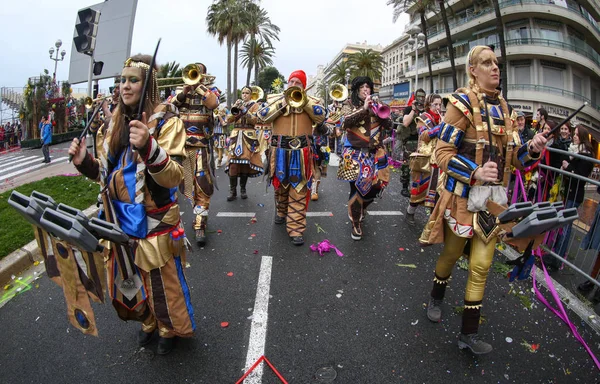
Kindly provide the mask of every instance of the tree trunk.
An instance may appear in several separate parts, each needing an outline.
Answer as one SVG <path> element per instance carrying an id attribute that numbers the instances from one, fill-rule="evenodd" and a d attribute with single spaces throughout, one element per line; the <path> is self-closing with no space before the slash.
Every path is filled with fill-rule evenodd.
<path id="1" fill-rule="evenodd" d="M 252 60 L 249 60 L 247 71 L 247 77 L 246 84 L 249 85 L 250 85 L 250 81 L 252 72 L 253 66 Z"/>
<path id="2" fill-rule="evenodd" d="M 231 77 L 231 55 L 232 43 L 230 39 L 228 37 L 227 42 L 227 103 L 228 109 L 230 109 L 232 104 Z"/>
<path id="3" fill-rule="evenodd" d="M 427 26 L 425 17 L 425 13 L 424 11 L 420 13 L 421 23 L 421 28 L 425 37 L 424 43 L 425 45 L 425 50 L 426 58 L 424 56 L 424 62 L 426 60 L 428 65 L 428 69 L 430 82 L 430 93 L 434 92 L 433 82 L 432 67 L 430 56 L 428 41 L 427 34 Z M 418 38 L 416 43 L 418 47 Z M 418 54 L 417 56 L 417 62 L 418 60 Z"/>
<path id="4" fill-rule="evenodd" d="M 260 69 L 257 61 L 256 63 L 255 61 L 254 66 L 254 80 L 256 84 L 257 86 L 258 84 L 258 73 L 259 75 Z"/>
<path id="5" fill-rule="evenodd" d="M 249 41 L 252 49 L 249 53 L 249 55 L 251 51 L 252 53 L 248 59 L 247 78 L 246 85 L 250 85 L 250 80 L 252 72 L 254 61 L 253 62 L 254 42 L 254 36 L 251 36 Z M 256 82 L 256 77 L 254 80 L 255 84 Z"/>
<path id="6" fill-rule="evenodd" d="M 498 1 L 493 1 L 496 18 L 496 26 L 498 33 L 500 42 L 501 58 L 499 62 L 500 70 L 500 85 L 504 99 L 507 99 L 508 80 L 507 73 L 507 61 L 505 40 L 504 31 L 504 26 L 500 9 Z"/>
<path id="7" fill-rule="evenodd" d="M 234 97 L 236 101 L 238 97 L 237 91 L 238 89 L 237 85 L 238 75 L 237 77 L 238 69 L 238 46 L 239 42 L 237 40 L 234 44 L 234 63 L 233 74 L 234 72 L 233 79 L 233 87 Z"/>
<path id="8" fill-rule="evenodd" d="M 441 13 L 446 33 L 446 37 L 449 49 L 449 55 L 451 66 L 453 86 L 454 90 L 458 89 L 458 84 L 457 80 L 455 63 L 454 56 L 454 49 L 451 34 L 444 3 L 444 0 L 437 0 L 440 7 L 440 13 Z"/>

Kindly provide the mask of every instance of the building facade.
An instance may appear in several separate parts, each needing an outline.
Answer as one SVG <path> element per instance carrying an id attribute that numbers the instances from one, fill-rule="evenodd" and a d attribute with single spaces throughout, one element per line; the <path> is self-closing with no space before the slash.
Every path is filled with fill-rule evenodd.
<path id="1" fill-rule="evenodd" d="M 594 137 L 600 136 L 600 104 L 600 21 L 600 0 L 498 0 L 504 24 L 506 52 L 507 79 L 502 79 L 502 86 L 507 88 L 507 99 L 515 109 L 534 116 L 538 108 L 544 107 L 555 121 L 561 120 L 587 101 L 588 105 L 575 119 L 574 123 L 580 123 L 594 130 Z M 455 67 L 459 87 L 467 84 L 468 78 L 465 69 L 466 56 L 472 47 L 478 45 L 494 45 L 496 56 L 501 57 L 494 9 L 490 0 L 465 1 L 461 0 L 449 0 L 446 5 L 455 56 Z M 453 91 L 450 62 L 448 55 L 448 45 L 441 14 L 432 12 L 426 15 L 428 28 L 426 32 L 428 41 L 432 67 L 433 91 L 444 95 Z M 416 73 L 419 78 L 419 85 L 429 93 L 431 89 L 424 48 L 418 48 L 419 59 L 415 68 L 414 61 L 415 51 L 412 47 L 413 63 L 404 68 L 404 81 L 411 83 L 411 93 Z M 402 84 L 402 80 L 393 81 L 394 68 L 388 74 L 393 85 Z M 420 21 L 413 18 L 411 23 L 420 25 Z"/>

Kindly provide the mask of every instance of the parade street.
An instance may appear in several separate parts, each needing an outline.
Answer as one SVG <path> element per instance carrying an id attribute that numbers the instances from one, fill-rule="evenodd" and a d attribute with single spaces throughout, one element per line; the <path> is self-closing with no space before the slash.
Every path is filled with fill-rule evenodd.
<path id="1" fill-rule="evenodd" d="M 189 202 L 180 200 L 186 231 L 194 247 L 187 257 L 189 267 L 185 270 L 191 290 L 196 332 L 192 339 L 177 339 L 175 349 L 167 356 L 156 356 L 157 335 L 147 347 L 137 347 L 138 323 L 120 321 L 110 303 L 93 304 L 99 337 L 85 336 L 68 323 L 62 289 L 47 278 L 22 278 L 23 289 L 9 301 L 3 296 L 0 310 L 2 383 L 235 383 L 254 362 L 264 355 L 288 383 L 598 383 L 598 371 L 591 358 L 566 325 L 533 296 L 531 279 L 509 284 L 501 265 L 505 257 L 497 254 L 487 283 L 479 334 L 495 348 L 491 354 L 479 357 L 457 347 L 467 270 L 456 268 L 446 296 L 441 323 L 430 323 L 425 314 L 435 263 L 441 249 L 440 245 L 421 249 L 417 240 L 426 218 L 423 208 L 418 209 L 415 224 L 409 224 L 403 214 L 408 200 L 399 194 L 398 172 L 394 169 L 389 189 L 368 209 L 362 241 L 352 241 L 347 213 L 348 184 L 337 180 L 335 167 L 330 167 L 328 177 L 321 184 L 320 200 L 310 203 L 304 246 L 292 246 L 284 226 L 273 224 L 274 208 L 273 190 L 260 177 L 248 182 L 248 200 L 225 201 L 229 182 L 222 168 L 217 169 L 219 188 L 211 200 L 208 244 L 200 250 L 193 241 L 192 212 Z M 567 312 L 583 338 L 594 351 L 599 349 L 600 337 L 573 313 Z M 276 383 L 281 382 L 268 366 L 261 364 L 245 383 Z M 327 239 L 344 254 L 311 252 L 310 245 Z"/>

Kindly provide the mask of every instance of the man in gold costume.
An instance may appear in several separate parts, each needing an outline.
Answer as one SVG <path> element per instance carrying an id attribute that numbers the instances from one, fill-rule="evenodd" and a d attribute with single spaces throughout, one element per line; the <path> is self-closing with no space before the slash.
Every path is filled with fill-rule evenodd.
<path id="1" fill-rule="evenodd" d="M 306 84 L 306 75 L 304 71 L 298 70 L 289 75 L 288 87 L 296 87 L 294 92 L 303 94 L 303 103 L 299 106 L 288 105 L 287 97 L 282 94 L 269 95 L 266 101 L 258 112 L 258 119 L 265 123 L 272 123 L 271 147 L 269 154 L 269 178 L 275 189 L 276 210 L 275 223 L 280 224 L 286 223 L 286 228 L 293 244 L 299 246 L 304 243 L 303 234 L 306 228 L 306 214 L 308 203 L 311 178 L 314 165 L 311 141 L 313 134 L 322 134 L 326 128 L 323 124 L 327 115 L 326 109 L 320 104 L 320 100 L 306 95 L 304 91 Z"/>
<path id="2" fill-rule="evenodd" d="M 194 226 L 195 232 L 195 240 L 199 246 L 204 246 L 207 240 L 206 230 L 209 211 L 210 199 L 214 191 L 214 171 L 211 167 L 212 160 L 211 142 L 214 124 L 213 110 L 219 105 L 219 90 L 215 87 L 209 88 L 210 84 L 203 84 L 202 79 L 197 85 L 185 85 L 181 91 L 172 99 L 172 103 L 179 108 L 180 116 L 185 125 L 187 137 L 186 144 L 187 157 L 184 163 L 185 178 L 182 184 L 182 193 L 193 202 L 195 218 Z M 200 63 L 195 63 L 201 68 L 201 75 L 206 75 L 206 67 Z"/>

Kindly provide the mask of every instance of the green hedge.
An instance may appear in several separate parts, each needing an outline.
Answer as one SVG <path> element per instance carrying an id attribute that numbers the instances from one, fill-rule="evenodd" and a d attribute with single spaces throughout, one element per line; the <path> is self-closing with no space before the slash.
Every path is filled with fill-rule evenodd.
<path id="1" fill-rule="evenodd" d="M 68 141 L 71 141 L 74 137 L 79 137 L 83 129 L 75 130 L 60 134 L 53 134 L 52 140 L 52 144 L 56 144 Z M 25 140 L 21 141 L 21 148 L 41 148 L 41 139 L 31 139 L 29 140 Z"/>

